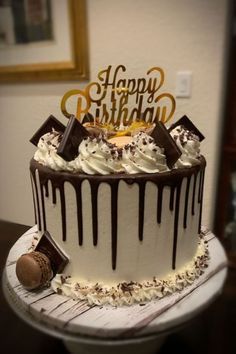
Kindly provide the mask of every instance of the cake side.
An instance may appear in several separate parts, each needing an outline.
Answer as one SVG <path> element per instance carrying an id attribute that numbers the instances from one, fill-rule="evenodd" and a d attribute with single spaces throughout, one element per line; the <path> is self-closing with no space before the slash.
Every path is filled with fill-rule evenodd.
<path id="1" fill-rule="evenodd" d="M 162 278 L 157 278 L 155 275 L 152 279 L 141 281 L 142 282 L 126 281 L 120 282 L 113 285 L 105 284 L 102 282 L 76 282 L 74 278 L 63 274 L 58 274 L 51 280 L 51 287 L 56 293 L 68 296 L 74 299 L 85 300 L 91 305 L 94 304 L 99 305 L 108 304 L 115 306 L 131 305 L 135 303 L 145 303 L 150 300 L 159 299 L 177 292 L 179 292 L 187 286 L 191 285 L 194 281 L 202 275 L 207 267 L 210 259 L 209 254 L 207 241 L 204 240 L 204 236 L 202 234 L 198 242 L 197 251 L 193 259 L 177 270 L 170 273 Z"/>
<path id="2" fill-rule="evenodd" d="M 32 160 L 31 167 L 36 214 L 39 231 L 48 230 L 54 239 L 71 259 L 65 270 L 65 275 L 71 275 L 75 281 L 102 282 L 112 285 L 124 281 L 142 281 L 150 279 L 154 276 L 163 277 L 181 267 L 193 258 L 197 250 L 201 219 L 202 194 L 205 165 L 205 159 L 201 157 L 200 164 L 189 168 L 182 168 L 159 174 L 137 174 L 130 176 L 124 174 L 103 176 L 90 176 L 83 174 L 73 174 L 66 172 L 56 172 Z"/>

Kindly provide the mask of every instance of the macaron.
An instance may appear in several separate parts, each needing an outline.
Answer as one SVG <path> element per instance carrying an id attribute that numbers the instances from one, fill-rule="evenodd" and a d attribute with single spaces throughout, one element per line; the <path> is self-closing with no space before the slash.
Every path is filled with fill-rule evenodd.
<path id="1" fill-rule="evenodd" d="M 130 136 L 121 136 L 117 137 L 114 137 L 109 139 L 108 141 L 113 144 L 114 144 L 118 147 L 121 148 L 130 143 L 131 143 L 133 138 Z"/>
<path id="2" fill-rule="evenodd" d="M 43 253 L 36 251 L 34 251 L 23 255 L 17 260 L 16 267 L 16 274 L 19 281 L 27 290 L 33 290 L 41 287 L 47 284 L 53 276 L 53 272 L 51 266 L 49 258 Z"/>

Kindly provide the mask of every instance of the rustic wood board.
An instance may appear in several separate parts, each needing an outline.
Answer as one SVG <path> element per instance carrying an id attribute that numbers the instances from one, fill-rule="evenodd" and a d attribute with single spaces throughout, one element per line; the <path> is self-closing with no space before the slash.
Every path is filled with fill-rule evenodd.
<path id="1" fill-rule="evenodd" d="M 61 295 L 55 294 L 50 288 L 38 291 L 30 292 L 26 291 L 19 283 L 15 273 L 15 267 L 16 261 L 21 254 L 26 252 L 32 247 L 32 241 L 37 235 L 37 230 L 35 226 L 22 235 L 12 248 L 7 258 L 5 272 L 5 285 L 6 289 L 5 293 L 13 307 L 16 307 L 18 312 L 22 311 L 33 320 L 63 334 L 76 335 L 87 335 L 99 338 L 130 338 L 167 331 L 174 327 L 182 324 L 198 313 L 204 308 L 219 294 L 222 289 L 227 272 L 227 260 L 223 249 L 217 238 L 209 231 L 205 230 L 206 238 L 209 242 L 210 261 L 209 266 L 201 277 L 194 282 L 194 284 L 187 287 L 181 292 L 148 303 L 143 306 L 138 304 L 128 307 L 128 306 L 117 308 L 109 306 L 88 306 L 85 301 L 76 301 Z"/>

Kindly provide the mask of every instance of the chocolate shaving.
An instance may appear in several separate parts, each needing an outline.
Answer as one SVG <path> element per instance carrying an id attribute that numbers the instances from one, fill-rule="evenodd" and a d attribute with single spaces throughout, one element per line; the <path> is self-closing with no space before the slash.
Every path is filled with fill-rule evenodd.
<path id="1" fill-rule="evenodd" d="M 37 146 L 38 143 L 40 138 L 45 134 L 51 132 L 52 130 L 53 129 L 58 132 L 62 132 L 62 134 L 65 130 L 66 129 L 64 125 L 52 115 L 50 115 L 42 125 L 35 133 L 30 140 L 30 142 L 36 146 Z"/>
<path id="2" fill-rule="evenodd" d="M 88 113 L 85 114 L 82 121 L 82 124 L 87 123 L 89 123 L 94 122 L 94 118 L 92 114 L 88 112 Z"/>
<path id="3" fill-rule="evenodd" d="M 58 287 L 56 290 L 56 291 L 58 295 L 62 295 L 62 289 Z"/>
<path id="4" fill-rule="evenodd" d="M 174 140 L 162 122 L 158 121 L 151 135 L 151 136 L 154 140 L 156 144 L 156 145 L 164 149 L 164 152 L 166 156 L 167 164 L 169 168 L 172 168 L 175 163 L 181 155 L 181 152 Z"/>
<path id="5" fill-rule="evenodd" d="M 44 254 L 49 258 L 53 272 L 54 275 L 58 273 L 62 273 L 63 270 L 69 261 L 68 259 L 56 244 L 50 235 L 48 231 L 47 232 L 46 230 L 40 239 L 35 249 L 35 250 Z"/>
<path id="6" fill-rule="evenodd" d="M 62 139 L 57 151 L 57 154 L 67 161 L 70 161 L 74 159 L 78 154 L 78 148 L 83 139 L 89 136 L 89 132 L 83 126 L 75 117 L 76 116 L 71 116 L 65 131 L 63 135 Z"/>
<path id="7" fill-rule="evenodd" d="M 169 127 L 168 131 L 170 132 L 175 128 L 182 125 L 183 126 L 188 130 L 193 133 L 197 136 L 198 136 L 200 142 L 201 141 L 205 139 L 204 135 L 200 132 L 190 119 L 185 115 L 182 117 L 176 122 Z"/>

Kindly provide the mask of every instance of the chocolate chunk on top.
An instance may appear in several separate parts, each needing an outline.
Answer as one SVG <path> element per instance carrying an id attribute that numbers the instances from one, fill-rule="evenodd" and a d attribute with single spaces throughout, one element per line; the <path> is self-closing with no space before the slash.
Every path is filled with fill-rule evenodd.
<path id="1" fill-rule="evenodd" d="M 86 129 L 75 117 L 76 116 L 71 116 L 57 151 L 57 154 L 67 161 L 70 161 L 74 159 L 78 154 L 78 148 L 83 139 L 90 135 L 89 134 L 89 133 Z"/>
<path id="2" fill-rule="evenodd" d="M 46 255 L 50 261 L 52 269 L 54 276 L 58 273 L 62 273 L 63 270 L 67 264 L 68 264 L 69 260 L 62 251 L 56 244 L 51 236 L 48 231 L 45 231 L 41 238 L 40 239 L 35 249 L 35 251 L 40 252 Z"/>
<path id="3" fill-rule="evenodd" d="M 179 126 L 181 127 L 182 126 L 189 131 L 193 133 L 197 136 L 198 136 L 200 142 L 201 141 L 205 139 L 204 135 L 200 132 L 190 119 L 185 115 L 182 117 L 176 122 L 169 127 L 168 131 L 170 132 L 174 129 Z"/>
<path id="4" fill-rule="evenodd" d="M 164 149 L 164 154 L 165 152 L 167 164 L 169 168 L 172 168 L 175 163 L 181 155 L 181 152 L 174 140 L 171 136 L 167 129 L 162 122 L 158 121 L 152 133 L 151 132 L 151 136 L 154 140 L 157 146 L 158 146 Z"/>
<path id="5" fill-rule="evenodd" d="M 30 140 L 30 142 L 36 146 L 37 146 L 38 143 L 40 138 L 45 134 L 51 132 L 53 128 L 55 131 L 62 132 L 62 134 L 65 130 L 66 129 L 64 125 L 57 119 L 52 115 L 50 115 L 42 125 L 35 133 Z"/>

